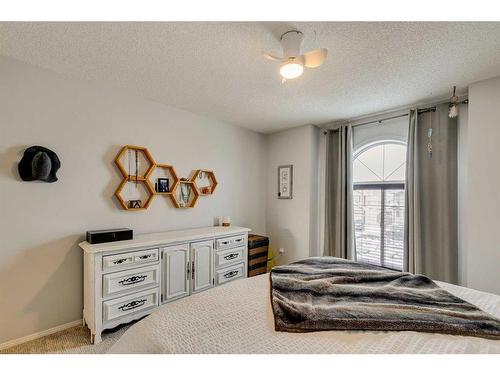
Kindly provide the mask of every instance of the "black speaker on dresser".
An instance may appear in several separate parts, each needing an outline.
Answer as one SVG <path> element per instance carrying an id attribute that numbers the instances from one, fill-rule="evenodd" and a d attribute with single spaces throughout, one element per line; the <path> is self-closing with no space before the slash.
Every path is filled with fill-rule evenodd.
<path id="1" fill-rule="evenodd" d="M 133 230 L 126 228 L 116 228 L 118 229 L 98 230 L 86 231 L 86 238 L 87 242 L 91 244 L 95 244 L 133 239 Z"/>

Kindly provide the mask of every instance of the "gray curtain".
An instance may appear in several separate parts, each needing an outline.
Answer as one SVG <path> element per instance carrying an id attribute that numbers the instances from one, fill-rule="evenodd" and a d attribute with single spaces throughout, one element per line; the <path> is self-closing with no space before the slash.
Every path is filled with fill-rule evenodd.
<path id="1" fill-rule="evenodd" d="M 457 191 L 458 187 L 457 172 L 457 140 L 458 132 L 456 119 L 448 119 L 447 105 L 441 105 L 436 107 L 436 112 L 428 112 L 419 114 L 417 109 L 410 111 L 407 156 L 406 182 L 405 259 L 405 270 L 414 273 L 423 274 L 433 279 L 454 283 L 458 282 Z M 429 129 L 432 125 L 432 156 L 428 153 Z"/>
<path id="2" fill-rule="evenodd" d="M 353 223 L 352 200 L 352 128 L 349 124 L 348 126 L 343 126 L 338 129 L 328 131 L 327 135 L 326 150 L 326 174 L 325 178 L 326 182 L 325 197 L 325 238 L 324 255 L 350 259 L 354 259 L 354 244 Z"/>

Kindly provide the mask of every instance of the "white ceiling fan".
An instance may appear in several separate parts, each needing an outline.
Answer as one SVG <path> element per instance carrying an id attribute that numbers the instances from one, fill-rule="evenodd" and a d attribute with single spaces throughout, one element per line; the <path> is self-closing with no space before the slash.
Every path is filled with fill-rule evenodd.
<path id="1" fill-rule="evenodd" d="M 299 77 L 304 72 L 304 67 L 311 68 L 316 68 L 323 64 L 327 56 L 327 49 L 325 48 L 316 49 L 305 53 L 301 55 L 300 50 L 303 38 L 303 33 L 297 30 L 290 30 L 281 35 L 280 39 L 283 49 L 283 57 L 279 57 L 264 53 L 264 57 L 270 60 L 281 62 L 280 73 L 282 77 L 282 82 Z"/>

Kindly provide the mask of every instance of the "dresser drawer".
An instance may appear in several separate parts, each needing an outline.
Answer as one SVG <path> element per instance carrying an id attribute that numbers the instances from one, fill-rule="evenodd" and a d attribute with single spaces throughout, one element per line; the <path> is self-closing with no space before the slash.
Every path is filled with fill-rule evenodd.
<path id="1" fill-rule="evenodd" d="M 239 235 L 237 236 L 228 237 L 224 238 L 220 238 L 216 239 L 216 248 L 217 250 L 221 250 L 231 248 L 238 246 L 244 245 L 246 241 L 246 235 Z"/>
<path id="2" fill-rule="evenodd" d="M 113 271 L 123 269 L 130 268 L 141 265 L 146 264 L 158 262 L 159 256 L 158 249 L 148 249 L 134 252 L 124 253 L 113 255 L 104 256 L 102 264 L 104 272 L 109 271 Z"/>
<path id="3" fill-rule="evenodd" d="M 139 312 L 148 310 L 156 306 L 158 306 L 159 296 L 158 288 L 154 288 L 127 296 L 103 302 L 103 323 L 127 316 L 128 315 L 136 314 Z"/>
<path id="4" fill-rule="evenodd" d="M 225 267 L 237 263 L 244 261 L 246 247 L 238 247 L 232 249 L 217 251 L 215 254 L 215 268 Z"/>
<path id="5" fill-rule="evenodd" d="M 103 298 L 119 294 L 128 293 L 131 291 L 148 287 L 158 286 L 160 281 L 160 273 L 159 264 L 151 266 L 144 267 L 108 274 L 103 275 Z"/>
<path id="6" fill-rule="evenodd" d="M 216 271 L 216 285 L 220 285 L 233 280 L 241 278 L 245 276 L 245 263 L 239 263 L 239 264 Z"/>

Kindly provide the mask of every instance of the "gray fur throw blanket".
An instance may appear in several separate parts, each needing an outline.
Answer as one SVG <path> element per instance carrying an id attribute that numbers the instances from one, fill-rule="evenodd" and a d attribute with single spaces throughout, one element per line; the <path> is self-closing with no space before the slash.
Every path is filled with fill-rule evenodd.
<path id="1" fill-rule="evenodd" d="M 447 292 L 425 276 L 389 270 L 384 268 L 333 257 L 312 257 L 292 264 L 273 268 L 270 274 L 271 288 L 271 299 L 276 331 L 295 332 L 305 332 L 327 330 L 372 330 L 395 331 L 417 331 L 470 336 L 500 340 L 500 321 L 471 304 Z"/>

